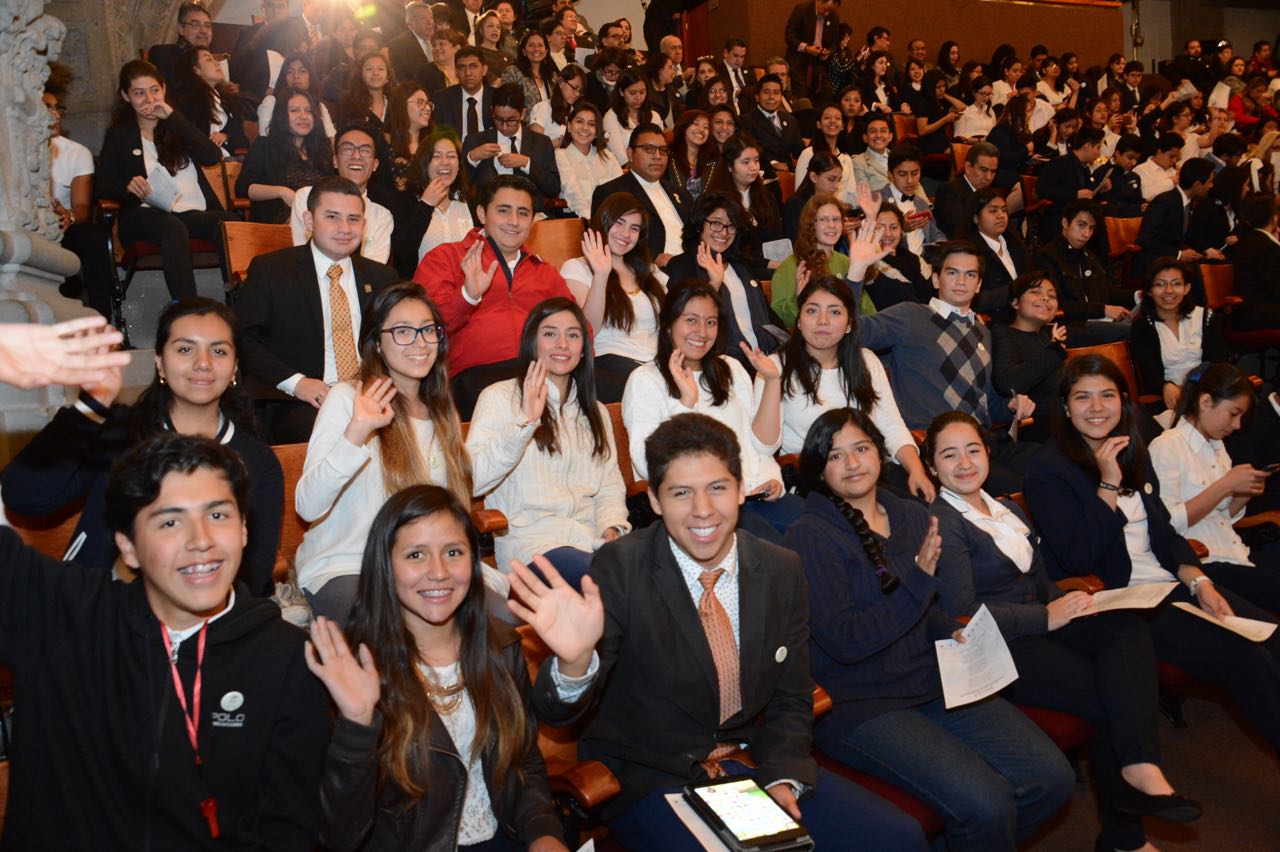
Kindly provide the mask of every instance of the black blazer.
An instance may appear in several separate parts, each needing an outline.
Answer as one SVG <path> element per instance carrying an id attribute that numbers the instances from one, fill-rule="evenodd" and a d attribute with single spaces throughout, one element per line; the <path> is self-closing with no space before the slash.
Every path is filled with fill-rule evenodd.
<path id="1" fill-rule="evenodd" d="M 1158 320 L 1144 309 L 1138 312 L 1131 325 L 1129 346 L 1134 365 L 1140 393 L 1151 394 L 1162 394 L 1165 374 L 1159 337 L 1155 324 Z M 1202 327 L 1202 362 L 1217 363 L 1227 362 L 1230 353 L 1225 342 L 1223 330 L 1223 316 L 1208 308 L 1204 308 Z"/>
<path id="2" fill-rule="evenodd" d="M 587 76 L 586 90 L 583 95 L 587 100 L 596 105 L 602 114 L 608 110 L 610 104 L 612 92 L 601 81 L 597 73 L 589 70 Z"/>
<path id="3" fill-rule="evenodd" d="M 1079 161 L 1073 152 L 1063 156 L 1055 157 L 1040 169 L 1036 186 L 1037 197 L 1052 202 L 1041 215 L 1039 227 L 1040 240 L 1046 241 L 1060 233 L 1063 210 L 1071 201 L 1077 198 L 1080 189 L 1094 190 L 1095 185 L 1088 167 Z"/>
<path id="4" fill-rule="evenodd" d="M 439 91 L 438 95 L 433 95 L 435 106 L 434 114 L 437 125 L 444 125 L 453 129 L 461 138 L 463 134 L 463 125 L 465 118 L 464 93 L 460 84 L 454 84 Z M 481 90 L 477 104 L 478 116 L 487 129 L 492 127 L 491 109 L 494 88 L 484 85 Z"/>
<path id="5" fill-rule="evenodd" d="M 591 204 L 593 210 L 599 207 L 609 195 L 619 192 L 627 192 L 636 197 L 648 213 L 649 224 L 648 231 L 648 239 L 651 256 L 656 259 L 664 250 L 666 242 L 666 231 L 662 220 L 648 195 L 633 174 L 629 171 L 621 176 L 596 187 L 593 193 Z M 673 189 L 670 183 L 663 179 L 660 184 L 673 204 L 682 221 L 686 223 L 693 206 L 693 199 L 681 188 Z"/>
<path id="6" fill-rule="evenodd" d="M 812 693 L 808 644 L 808 599 L 803 567 L 797 555 L 738 530 L 741 711 L 720 725 L 717 670 L 695 604 L 672 553 L 662 521 L 607 544 L 595 553 L 592 573 L 597 579 L 606 614 L 598 674 L 583 696 L 571 705 L 558 700 L 549 664 L 541 667 L 532 698 L 539 720 L 560 727 L 591 711 L 581 741 L 582 758 L 602 760 L 620 782 L 623 793 L 606 807 L 604 817 L 609 819 L 657 788 L 680 785 L 706 777 L 699 764 L 719 742 L 748 742 L 762 787 L 785 777 L 809 786 L 816 782 L 816 766 L 811 755 Z"/>
<path id="7" fill-rule="evenodd" d="M 1244 299 L 1246 305 L 1233 313 L 1233 324 L 1242 329 L 1280 329 L 1280 279 L 1277 272 L 1280 268 L 1280 244 L 1265 234 L 1253 228 L 1241 234 L 1236 244 L 1229 248 L 1227 255 L 1234 268 L 1234 283 L 1236 294 Z"/>
<path id="8" fill-rule="evenodd" d="M 776 174 L 772 164 L 775 160 L 793 166 L 796 159 L 804 148 L 804 143 L 797 123 L 793 115 L 780 108 L 777 114 L 783 130 L 778 130 L 758 106 L 739 117 L 739 129 L 746 132 L 760 144 L 761 150 L 762 169 L 767 178 Z"/>
<path id="9" fill-rule="evenodd" d="M 981 290 L 973 302 L 973 309 L 999 320 L 1011 320 L 1012 316 L 1008 295 L 1009 287 L 1013 279 L 996 253 L 976 231 L 970 231 L 968 238 L 983 251 L 984 267 Z M 1030 252 L 1013 228 L 1009 228 L 1004 234 L 1007 252 L 1013 263 L 1017 276 L 1033 270 L 1034 266 Z"/>
<path id="10" fill-rule="evenodd" d="M 767 323 L 781 329 L 785 327 L 781 319 L 774 313 L 747 260 L 741 257 L 727 261 L 744 286 L 753 329 L 760 349 L 768 355 L 776 351 L 782 346 L 775 337 L 762 327 Z M 722 312 L 728 321 L 728 333 L 725 354 L 735 358 L 745 366 L 749 374 L 754 375 L 754 368 L 746 358 L 739 344 L 747 340 L 738 324 L 732 320 L 735 316 L 728 288 L 721 286 L 718 291 Z M 696 253 L 686 251 L 672 259 L 665 270 L 672 282 L 688 278 L 696 278 L 703 281 L 709 280 L 707 271 L 697 264 Z"/>
<path id="11" fill-rule="evenodd" d="M 530 178 L 544 197 L 544 203 L 559 196 L 561 191 L 561 180 L 553 146 L 545 135 L 525 127 L 521 130 L 520 153 L 529 157 L 530 161 L 525 175 Z M 472 185 L 479 187 L 496 178 L 498 174 L 495 167 L 496 158 L 482 160 L 476 166 L 467 157 L 468 153 L 480 145 L 499 141 L 496 128 L 491 127 L 484 131 L 467 135 L 463 145 L 463 157 L 466 163 Z M 508 139 L 504 136 L 500 143 L 505 151 Z"/>
<path id="12" fill-rule="evenodd" d="M 1246 228 L 1238 217 L 1234 229 L 1229 221 L 1226 205 L 1222 199 L 1211 193 L 1193 208 L 1185 240 L 1188 246 L 1202 253 L 1211 247 L 1223 251 L 1227 237 L 1233 234 L 1239 235 Z"/>
<path id="13" fill-rule="evenodd" d="M 1097 479 L 1069 460 L 1056 441 L 1046 444 L 1029 466 L 1024 482 L 1025 496 L 1042 534 L 1043 549 L 1050 576 L 1054 579 L 1095 574 L 1110 588 L 1127 587 L 1133 567 L 1123 534 L 1127 519 L 1119 509 L 1113 510 L 1097 496 Z M 1171 525 L 1169 513 L 1159 496 L 1159 481 L 1148 462 L 1144 486 L 1138 492 L 1147 513 L 1151 550 L 1164 568 L 1175 575 L 1180 565 L 1201 565 L 1189 543 Z"/>
<path id="14" fill-rule="evenodd" d="M 799 51 L 800 43 L 812 44 L 817 22 L 816 4 L 811 0 L 804 0 L 794 6 L 785 25 L 784 36 L 787 48 L 785 56 L 791 72 L 793 83 L 797 81 L 804 85 L 806 81 L 806 73 L 810 67 L 821 69 L 825 67 L 825 62 L 819 58 Z M 831 50 L 837 49 L 837 31 L 840 21 L 838 12 L 825 13 L 821 47 Z"/>
<path id="15" fill-rule="evenodd" d="M 94 184 L 97 197 L 115 201 L 127 209 L 139 205 L 141 200 L 125 189 L 133 176 L 146 177 L 146 172 L 142 150 L 141 132 L 135 120 L 127 120 L 122 123 L 113 124 L 107 129 L 99 156 Z M 193 163 L 197 166 L 213 166 L 222 160 L 221 150 L 209 139 L 208 133 L 198 129 L 176 109 L 168 118 L 160 121 L 159 125 L 182 140 Z M 197 168 L 197 176 L 209 210 L 221 210 L 222 206 L 201 170 Z"/>
<path id="16" fill-rule="evenodd" d="M 966 230 L 966 223 L 970 221 L 967 211 L 969 201 L 975 192 L 964 175 L 960 174 L 940 186 L 937 191 L 933 207 L 935 221 L 948 239 L 955 239 Z"/>
<path id="17" fill-rule="evenodd" d="M 278 384 L 296 373 L 312 378 L 322 378 L 324 370 L 324 345 L 329 329 L 324 327 L 322 304 L 309 241 L 304 244 L 258 256 L 250 264 L 244 285 L 238 292 L 235 308 L 240 318 L 243 338 L 243 361 L 247 375 L 259 386 L 250 388 L 252 393 L 263 398 L 279 398 Z M 356 279 L 361 314 L 367 311 L 379 291 L 400 279 L 394 268 L 357 256 L 351 258 Z"/>
<path id="18" fill-rule="evenodd" d="M 1153 198 L 1144 213 L 1136 241 L 1140 248 L 1134 259 L 1134 273 L 1144 275 L 1149 265 L 1158 258 L 1165 256 L 1176 256 L 1183 246 L 1185 232 L 1184 223 L 1184 211 L 1180 191 L 1176 187 Z"/>
<path id="19" fill-rule="evenodd" d="M 425 87 L 427 83 L 419 77 L 422 65 L 431 65 L 434 69 L 434 64 L 429 61 L 414 33 L 407 30 L 387 42 L 387 51 L 397 79 L 403 82 L 415 80 Z"/>

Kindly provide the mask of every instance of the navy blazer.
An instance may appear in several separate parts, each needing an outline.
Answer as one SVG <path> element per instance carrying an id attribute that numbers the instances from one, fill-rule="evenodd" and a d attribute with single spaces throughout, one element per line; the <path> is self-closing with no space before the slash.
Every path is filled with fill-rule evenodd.
<path id="1" fill-rule="evenodd" d="M 992 536 L 965 518 L 964 514 L 940 497 L 929 506 L 930 513 L 938 518 L 942 549 L 935 575 L 942 609 L 954 617 L 971 617 L 983 603 L 987 606 L 1007 641 L 1025 635 L 1042 635 L 1049 631 L 1046 604 L 1064 594 L 1050 579 L 1039 545 L 1040 539 L 1019 507 L 1003 498 L 1000 502 L 1028 526 L 1033 555 L 1032 567 L 1024 575 L 1011 559 L 1000 550 Z"/>
<path id="2" fill-rule="evenodd" d="M 1186 230 L 1184 226 L 1184 211 L 1180 192 L 1176 187 L 1153 198 L 1144 213 L 1136 241 L 1140 248 L 1134 259 L 1134 272 L 1144 276 L 1148 267 L 1156 259 L 1165 256 L 1176 257 L 1183 245 Z"/>
<path id="3" fill-rule="evenodd" d="M 435 105 L 434 115 L 437 126 L 443 125 L 453 129 L 460 138 L 464 138 L 464 125 L 465 116 L 464 99 L 465 95 L 459 83 L 447 87 L 432 95 Z M 487 128 L 492 128 L 491 108 L 494 89 L 486 84 L 481 89 L 477 104 L 477 109 L 480 122 Z"/>
<path id="4" fill-rule="evenodd" d="M 604 604 L 605 622 L 597 675 L 577 702 L 560 701 L 547 664 L 540 668 L 532 699 L 539 719 L 559 727 L 589 714 L 581 740 L 582 759 L 600 759 L 615 774 L 623 790 L 618 799 L 606 806 L 606 820 L 658 788 L 680 785 L 706 777 L 700 764 L 718 742 L 748 742 L 762 787 L 783 778 L 813 786 L 818 776 L 811 752 L 813 683 L 809 662 L 809 608 L 804 569 L 797 554 L 737 531 L 740 618 L 739 655 L 742 709 L 721 725 L 716 667 L 696 606 L 673 555 L 662 521 L 606 544 L 596 552 L 591 568 Z"/>
<path id="5" fill-rule="evenodd" d="M 1111 589 L 1129 586 L 1132 565 L 1124 534 L 1127 517 L 1118 509 L 1112 510 L 1097 494 L 1097 478 L 1085 472 L 1067 457 L 1055 439 L 1046 444 L 1030 465 L 1024 481 L 1025 495 L 1032 514 L 1038 519 L 1049 574 L 1054 579 L 1095 574 Z M 1146 508 L 1151 549 L 1162 566 L 1175 575 L 1180 565 L 1200 566 L 1200 561 L 1185 538 L 1178 534 L 1171 525 L 1170 514 L 1159 497 L 1158 478 L 1148 461 L 1144 487 L 1138 492 Z"/>
<path id="6" fill-rule="evenodd" d="M 746 131 L 760 146 L 760 154 L 762 173 L 767 177 L 774 177 L 775 171 L 772 162 L 776 161 L 791 165 L 795 163 L 796 159 L 804 148 L 804 144 L 798 124 L 791 114 L 780 108 L 776 114 L 783 129 L 778 130 L 758 106 L 740 116 L 740 131 Z"/>

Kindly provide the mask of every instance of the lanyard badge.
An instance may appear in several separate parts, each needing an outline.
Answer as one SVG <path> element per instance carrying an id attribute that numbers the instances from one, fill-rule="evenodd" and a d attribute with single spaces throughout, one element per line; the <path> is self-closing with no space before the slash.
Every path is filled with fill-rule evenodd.
<path id="1" fill-rule="evenodd" d="M 168 629 L 161 625 L 162 636 L 165 648 L 170 664 L 172 677 L 179 704 L 182 712 L 189 741 L 193 750 L 196 767 L 203 766 L 198 743 L 198 732 L 201 703 L 202 681 L 202 668 L 206 644 L 208 621 L 201 626 L 198 636 L 196 673 L 193 685 L 190 712 L 178 670 L 172 644 Z M 199 807 L 202 815 L 208 824 L 210 836 L 216 839 L 221 835 L 217 819 L 217 802 L 215 797 L 210 796 L 200 802 Z"/>

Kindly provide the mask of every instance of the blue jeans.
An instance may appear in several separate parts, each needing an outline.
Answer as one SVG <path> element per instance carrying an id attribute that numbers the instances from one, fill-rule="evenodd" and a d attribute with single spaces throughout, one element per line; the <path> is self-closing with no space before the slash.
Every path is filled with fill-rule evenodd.
<path id="1" fill-rule="evenodd" d="M 914 819 L 869 791 L 839 776 L 819 770 L 816 788 L 800 802 L 803 823 L 819 850 L 867 849 L 906 852 L 928 849 L 922 829 Z M 611 837 L 627 850 L 674 852 L 702 852 L 702 847 L 680 820 L 665 799 L 666 794 L 680 792 L 680 787 L 656 789 L 609 823 Z M 725 764 L 729 775 L 752 774 L 747 767 L 734 761 Z"/>
<path id="2" fill-rule="evenodd" d="M 815 741 L 824 752 L 851 766 L 895 784 L 930 806 L 942 819 L 950 852 L 1012 850 L 1071 796 L 1075 774 L 1063 754 L 1028 717 L 999 697 L 947 711 L 941 698 L 916 708 L 891 711 L 865 721 L 851 729 L 841 724 L 839 711 L 817 723 Z"/>
<path id="3" fill-rule="evenodd" d="M 739 518 L 739 526 L 751 532 L 763 540 L 777 544 L 790 526 L 802 513 L 805 500 L 793 494 L 785 494 L 776 501 L 750 500 L 743 503 Z"/>
<path id="4" fill-rule="evenodd" d="M 546 551 L 542 555 L 547 559 L 566 582 L 576 590 L 581 591 L 581 579 L 587 575 L 594 555 L 591 551 L 587 551 L 572 547 L 565 546 Z M 536 566 L 532 566 L 541 578 L 541 572 L 537 570 Z"/>

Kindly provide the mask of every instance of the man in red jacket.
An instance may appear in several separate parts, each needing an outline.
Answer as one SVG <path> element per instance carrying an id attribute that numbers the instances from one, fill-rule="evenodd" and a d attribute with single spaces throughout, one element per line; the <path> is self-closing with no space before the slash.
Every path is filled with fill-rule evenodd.
<path id="1" fill-rule="evenodd" d="M 440 310 L 449 338 L 449 366 L 455 403 L 463 420 L 469 420 L 479 394 L 487 385 L 512 377 L 523 323 L 534 306 L 551 297 L 573 298 L 558 270 L 524 248 L 538 208 L 537 190 L 527 177 L 501 174 L 480 189 L 477 200 L 477 215 L 481 225 L 460 242 L 442 244 L 423 257 L 414 276 Z"/>

